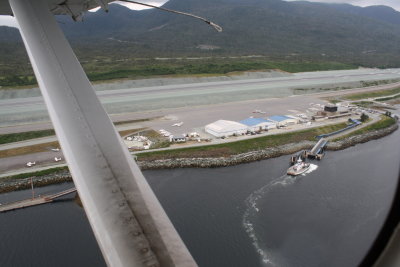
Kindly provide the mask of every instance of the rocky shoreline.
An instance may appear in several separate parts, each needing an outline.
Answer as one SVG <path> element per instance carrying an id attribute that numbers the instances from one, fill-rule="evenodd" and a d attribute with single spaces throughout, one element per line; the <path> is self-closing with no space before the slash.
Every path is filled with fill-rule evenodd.
<path id="1" fill-rule="evenodd" d="M 312 141 L 301 141 L 303 142 L 286 144 L 281 146 L 235 155 L 229 157 L 211 158 L 190 158 L 168 159 L 149 161 L 138 161 L 138 165 L 142 170 L 155 169 L 189 168 L 204 168 L 223 167 L 230 166 L 266 159 L 272 158 L 295 153 L 299 151 L 312 148 L 316 143 Z M 327 146 L 327 150 L 341 150 L 360 143 L 364 143 L 373 140 L 386 136 L 398 129 L 398 125 L 397 123 L 384 129 L 373 131 L 360 135 L 354 136 L 335 142 L 329 142 Z"/>
<path id="2" fill-rule="evenodd" d="M 32 177 L 34 187 L 38 187 L 72 181 L 72 178 L 68 170 L 64 170 L 66 171 L 61 171 L 57 173 L 36 177 Z M 17 179 L 9 179 L 5 178 L 0 180 L 0 193 L 4 193 L 14 191 L 27 189 L 31 188 L 31 184 L 30 180 L 30 176 L 29 178 Z"/>
<path id="3" fill-rule="evenodd" d="M 168 159 L 149 161 L 138 161 L 137 163 L 142 170 L 157 169 L 188 168 L 209 168 L 230 166 L 266 159 L 277 157 L 284 155 L 292 154 L 305 149 L 311 149 L 316 142 L 311 141 L 304 141 L 297 143 L 292 143 L 276 147 L 234 155 L 229 157 L 211 158 L 190 158 Z M 341 150 L 357 144 L 362 143 L 381 138 L 390 134 L 398 129 L 398 122 L 384 129 L 373 131 L 360 135 L 354 136 L 335 142 L 329 142 L 327 146 L 327 150 Z M 73 181 L 69 172 L 66 170 L 56 173 L 38 177 L 32 177 L 33 181 L 35 187 L 59 183 Z M 27 189 L 31 187 L 30 178 L 18 179 L 6 179 L 0 180 L 0 193 L 3 193 L 18 190 Z"/>

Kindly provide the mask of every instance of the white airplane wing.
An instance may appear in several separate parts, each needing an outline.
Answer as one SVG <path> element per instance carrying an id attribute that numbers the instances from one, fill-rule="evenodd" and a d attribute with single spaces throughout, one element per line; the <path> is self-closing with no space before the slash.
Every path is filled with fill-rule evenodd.
<path id="1" fill-rule="evenodd" d="M 100 6 L 107 11 L 107 4 L 116 0 L 44 0 L 50 10 L 54 15 L 69 15 L 74 18 L 79 18 L 82 13 L 89 10 Z M 13 15 L 13 12 L 7 0 L 0 0 L 0 15 Z"/>

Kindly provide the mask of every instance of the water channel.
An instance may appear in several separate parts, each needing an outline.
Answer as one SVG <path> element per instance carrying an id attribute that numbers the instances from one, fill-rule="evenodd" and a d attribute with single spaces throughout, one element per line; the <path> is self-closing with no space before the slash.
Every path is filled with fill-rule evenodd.
<path id="1" fill-rule="evenodd" d="M 282 157 L 225 168 L 199 169 L 150 170 L 143 172 L 156 194 L 199 265 L 216 267 L 247 266 L 327 266 L 356 266 L 365 254 L 380 228 L 388 212 L 398 180 L 400 153 L 400 130 L 390 136 L 336 152 L 329 152 L 322 161 L 312 162 L 318 166 L 310 173 L 294 178 L 283 175 L 288 167 L 289 156 Z M 83 210 L 76 203 L 71 196 L 54 203 L 16 211 L 0 214 L 0 266 L 105 266 L 104 262 Z M 1 203 L 29 197 L 31 192 L 27 190 L 0 195 Z M 36 195 L 62 190 L 74 185 L 67 183 L 36 189 Z"/>

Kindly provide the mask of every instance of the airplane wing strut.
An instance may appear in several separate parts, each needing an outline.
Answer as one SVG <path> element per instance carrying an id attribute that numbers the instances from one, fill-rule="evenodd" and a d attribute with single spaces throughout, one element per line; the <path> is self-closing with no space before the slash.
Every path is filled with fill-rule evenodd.
<path id="1" fill-rule="evenodd" d="M 10 0 L 11 9 L 18 22 L 23 39 L 51 119 L 88 218 L 108 266 L 196 266 L 196 264 L 125 146 L 97 97 L 93 88 L 65 37 L 58 26 L 46 0 Z"/>

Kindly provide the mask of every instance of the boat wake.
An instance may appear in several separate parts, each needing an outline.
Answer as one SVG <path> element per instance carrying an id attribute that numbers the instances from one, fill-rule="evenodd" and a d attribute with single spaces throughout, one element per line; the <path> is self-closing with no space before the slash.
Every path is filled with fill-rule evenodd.
<path id="1" fill-rule="evenodd" d="M 310 173 L 314 171 L 318 168 L 318 165 L 312 164 L 310 164 L 310 168 L 305 172 L 301 175 L 304 176 L 305 176 L 305 175 Z"/>
<path id="2" fill-rule="evenodd" d="M 264 246 L 259 239 L 256 234 L 254 227 L 254 221 L 260 209 L 257 205 L 262 198 L 273 188 L 277 186 L 281 186 L 285 187 L 294 184 L 301 177 L 303 177 L 312 172 L 316 170 L 318 166 L 314 164 L 311 164 L 309 169 L 304 173 L 300 175 L 296 176 L 283 175 L 271 181 L 267 184 L 252 193 L 245 201 L 246 209 L 243 216 L 242 223 L 244 228 L 257 252 L 261 256 L 263 263 L 267 266 L 276 266 L 267 253 L 267 251 L 263 248 Z"/>

